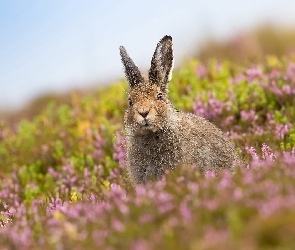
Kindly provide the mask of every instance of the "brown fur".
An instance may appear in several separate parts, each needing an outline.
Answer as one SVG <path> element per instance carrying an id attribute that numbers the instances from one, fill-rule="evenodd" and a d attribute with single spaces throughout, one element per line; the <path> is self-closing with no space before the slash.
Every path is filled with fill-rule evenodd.
<path id="1" fill-rule="evenodd" d="M 202 172 L 209 170 L 214 170 L 218 171 L 225 168 L 233 172 L 235 171 L 235 165 L 243 164 L 232 143 L 225 137 L 220 129 L 202 117 L 192 114 L 180 112 L 176 111 L 168 99 L 168 90 L 167 86 L 173 67 L 173 59 L 172 38 L 166 35 L 158 44 L 152 60 L 152 64 L 149 73 L 149 80 L 147 81 L 141 76 L 138 69 L 132 61 L 123 47 L 120 47 L 121 54 L 127 79 L 131 88 L 128 98 L 130 104 L 125 113 L 124 121 L 127 138 L 126 166 L 132 179 L 135 184 L 143 184 L 149 181 L 155 177 L 158 181 L 162 177 L 165 166 L 173 170 L 177 165 L 186 164 L 196 164 Z"/>

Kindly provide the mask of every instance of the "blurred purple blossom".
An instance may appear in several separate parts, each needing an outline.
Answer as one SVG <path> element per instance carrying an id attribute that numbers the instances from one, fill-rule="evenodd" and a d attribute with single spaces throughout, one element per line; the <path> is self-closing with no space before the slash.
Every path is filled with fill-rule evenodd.
<path id="1" fill-rule="evenodd" d="M 193 107 L 194 113 L 204 117 L 208 119 L 211 119 L 216 117 L 222 114 L 223 110 L 229 108 L 229 106 L 221 101 L 215 98 L 214 94 L 211 92 L 209 92 L 208 95 L 208 100 L 207 102 L 203 102 L 199 96 L 197 101 L 194 105 Z"/>
<path id="2" fill-rule="evenodd" d="M 245 148 L 246 152 L 247 152 L 252 156 L 252 160 L 254 161 L 258 161 L 259 159 L 259 157 L 254 147 L 250 147 L 246 146 Z"/>
<path id="3" fill-rule="evenodd" d="M 276 124 L 275 131 L 275 136 L 279 139 L 284 139 L 285 135 L 288 134 L 292 126 L 291 123 L 286 123 L 288 124 Z"/>
<path id="4" fill-rule="evenodd" d="M 269 88 L 271 92 L 275 93 L 274 94 L 278 96 L 282 96 L 283 94 L 282 90 L 277 86 L 277 82 L 274 80 L 273 79 L 270 83 L 270 84 Z"/>
<path id="5" fill-rule="evenodd" d="M 288 67 L 286 75 L 288 78 L 290 80 L 294 82 L 295 80 L 295 63 L 290 63 Z"/>
<path id="6" fill-rule="evenodd" d="M 252 66 L 254 67 L 245 70 L 245 72 L 247 77 L 247 81 L 250 83 L 252 83 L 254 79 L 261 79 L 263 75 L 262 72 L 261 68 L 257 66 Z"/>
<path id="7" fill-rule="evenodd" d="M 233 115 L 231 115 L 227 117 L 221 122 L 221 125 L 222 127 L 231 125 L 235 118 Z"/>
<path id="8" fill-rule="evenodd" d="M 240 114 L 243 121 L 249 124 L 253 124 L 252 125 L 257 121 L 258 117 L 258 116 L 255 111 L 255 110 L 250 109 L 252 110 L 246 111 L 244 110 L 240 111 Z"/>
<path id="9" fill-rule="evenodd" d="M 230 83 L 234 85 L 240 82 L 245 80 L 245 78 L 244 74 L 240 73 L 238 73 L 238 75 L 234 78 L 230 78 Z"/>
<path id="10" fill-rule="evenodd" d="M 181 215 L 185 222 L 187 222 L 191 220 L 191 212 L 188 205 L 186 200 L 183 200 L 181 203 L 179 208 L 180 212 Z"/>
<path id="11" fill-rule="evenodd" d="M 279 79 L 277 78 L 281 77 L 281 73 L 278 69 L 274 68 L 275 69 L 272 69 L 268 76 L 270 80 L 271 79 L 274 80 L 275 79 Z"/>
<path id="12" fill-rule="evenodd" d="M 199 78 L 202 79 L 206 77 L 207 77 L 208 73 L 208 71 L 206 67 L 200 63 L 199 62 L 196 68 L 196 73 Z"/>
<path id="13" fill-rule="evenodd" d="M 264 143 L 262 145 L 262 155 L 263 159 L 268 160 L 274 161 L 277 157 L 276 156 L 272 151 L 270 147 Z"/>
<path id="14" fill-rule="evenodd" d="M 216 175 L 215 171 L 209 170 L 205 172 L 205 176 L 209 178 L 215 178 L 216 176 Z"/>

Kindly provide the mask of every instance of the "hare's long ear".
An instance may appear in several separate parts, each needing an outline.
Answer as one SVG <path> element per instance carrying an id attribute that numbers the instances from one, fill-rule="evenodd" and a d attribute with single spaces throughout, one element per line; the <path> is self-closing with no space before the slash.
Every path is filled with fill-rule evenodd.
<path id="1" fill-rule="evenodd" d="M 130 86 L 132 88 L 137 85 L 144 82 L 144 79 L 141 74 L 138 68 L 134 63 L 127 53 L 126 49 L 122 46 L 120 46 L 120 53 L 122 62 L 124 66 L 124 69 L 125 75 Z"/>
<path id="2" fill-rule="evenodd" d="M 173 37 L 165 35 L 158 43 L 151 62 L 151 67 L 149 71 L 149 82 L 159 85 L 162 91 L 167 91 L 168 83 L 171 79 L 172 75 L 173 65 L 174 60 L 173 51 L 172 38 Z"/>

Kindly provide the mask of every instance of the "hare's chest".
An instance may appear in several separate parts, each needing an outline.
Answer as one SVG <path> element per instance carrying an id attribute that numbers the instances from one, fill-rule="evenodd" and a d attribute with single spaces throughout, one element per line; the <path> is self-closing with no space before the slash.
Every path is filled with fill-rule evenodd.
<path id="1" fill-rule="evenodd" d="M 179 164 L 181 160 L 181 156 L 180 154 L 181 150 L 181 146 L 176 139 L 171 136 L 170 137 L 158 135 L 155 135 L 144 138 L 141 138 L 135 141 L 133 146 L 138 149 L 137 153 L 143 161 L 148 163 L 152 165 L 159 166 L 168 167 L 172 168 Z"/>

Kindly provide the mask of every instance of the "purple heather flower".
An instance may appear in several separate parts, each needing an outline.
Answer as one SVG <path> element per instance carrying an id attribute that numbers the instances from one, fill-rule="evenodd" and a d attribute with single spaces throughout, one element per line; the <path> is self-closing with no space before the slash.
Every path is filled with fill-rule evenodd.
<path id="1" fill-rule="evenodd" d="M 184 176 L 179 176 L 176 180 L 177 183 L 182 182 L 185 180 Z"/>
<path id="2" fill-rule="evenodd" d="M 202 102 L 200 96 L 197 97 L 198 100 L 193 107 L 194 113 L 198 115 L 202 116 L 208 119 L 211 119 L 221 115 L 224 109 L 228 110 L 230 107 L 224 103 L 215 98 L 214 94 L 211 92 L 208 93 L 208 98 L 209 98 L 207 102 Z"/>
<path id="3" fill-rule="evenodd" d="M 47 153 L 49 149 L 48 145 L 43 144 L 41 147 L 43 153 Z"/>
<path id="4" fill-rule="evenodd" d="M 231 125 L 234 120 L 234 116 L 231 115 L 227 117 L 221 122 L 222 127 L 223 126 L 227 126 Z"/>
<path id="5" fill-rule="evenodd" d="M 287 75 L 288 79 L 292 80 L 290 81 L 295 81 L 295 65 L 294 63 L 290 63 L 292 64 L 289 64 L 286 75 Z"/>
<path id="6" fill-rule="evenodd" d="M 66 165 L 62 167 L 63 172 L 68 173 L 71 175 L 74 175 L 75 174 L 75 170 L 74 169 L 71 165 Z"/>
<path id="7" fill-rule="evenodd" d="M 217 209 L 218 205 L 217 201 L 215 200 L 203 200 L 203 202 L 202 202 L 205 208 L 209 210 L 209 211 L 213 211 Z"/>
<path id="8" fill-rule="evenodd" d="M 267 120 L 268 124 L 273 125 L 277 124 L 276 123 L 275 118 L 273 113 L 267 113 Z"/>
<path id="9" fill-rule="evenodd" d="M 263 159 L 268 160 L 274 161 L 277 157 L 276 156 L 272 151 L 270 147 L 264 143 L 262 145 L 262 155 Z"/>
<path id="10" fill-rule="evenodd" d="M 262 136 L 265 132 L 265 128 L 262 126 L 257 125 L 257 126 L 254 127 L 254 134 L 258 136 Z"/>
<path id="11" fill-rule="evenodd" d="M 259 79 L 262 78 L 262 73 L 261 69 L 257 66 L 253 67 L 249 69 L 246 69 L 245 72 L 247 77 L 247 81 L 250 83 L 252 83 L 255 78 Z"/>
<path id="12" fill-rule="evenodd" d="M 222 177 L 218 185 L 220 187 L 218 188 L 224 189 L 230 187 L 232 180 L 232 173 L 231 173 L 228 171 L 223 171 Z"/>
<path id="13" fill-rule="evenodd" d="M 196 73 L 199 78 L 202 79 L 206 77 L 207 77 L 208 72 L 207 68 L 200 63 L 199 62 L 196 68 Z"/>
<path id="14" fill-rule="evenodd" d="M 100 149 L 95 149 L 94 152 L 94 156 L 98 158 L 104 157 L 103 156 L 103 151 Z"/>
<path id="15" fill-rule="evenodd" d="M 273 69 L 272 69 L 269 75 L 268 74 L 269 79 L 277 79 L 281 76 L 281 72 L 277 69 L 275 68 Z"/>
<path id="16" fill-rule="evenodd" d="M 236 188 L 234 191 L 234 198 L 237 200 L 241 200 L 243 197 L 243 192 L 241 188 Z"/>
<path id="17" fill-rule="evenodd" d="M 192 91 L 192 89 L 190 85 L 186 87 L 186 91 L 187 93 L 191 93 Z"/>
<path id="18" fill-rule="evenodd" d="M 167 203 L 158 205 L 158 210 L 160 214 L 164 214 L 169 212 L 173 210 L 175 206 L 173 206 L 175 205 L 171 202 Z"/>
<path id="19" fill-rule="evenodd" d="M 48 172 L 53 178 L 57 178 L 58 176 L 58 172 L 56 172 L 51 166 L 48 170 Z"/>
<path id="20" fill-rule="evenodd" d="M 205 173 L 205 176 L 209 178 L 215 178 L 216 176 L 216 175 L 215 171 L 211 170 L 207 170 Z"/>
<path id="21" fill-rule="evenodd" d="M 286 123 L 288 124 L 277 124 L 275 128 L 275 136 L 279 139 L 284 139 L 285 135 L 288 134 L 292 126 L 290 123 Z"/>
<path id="22" fill-rule="evenodd" d="M 270 85 L 269 87 L 270 91 L 277 95 L 278 96 L 282 96 L 283 94 L 283 93 L 279 88 L 277 85 L 276 81 L 274 80 L 272 80 Z"/>
<path id="23" fill-rule="evenodd" d="M 190 211 L 189 207 L 186 200 L 183 200 L 181 203 L 179 208 L 180 212 L 181 215 L 184 220 L 185 221 L 187 222 L 191 220 L 191 215 L 192 217 L 191 210 Z"/>
<path id="24" fill-rule="evenodd" d="M 151 214 L 143 214 L 139 219 L 139 221 L 141 224 L 150 223 L 154 221 L 155 220 L 155 216 Z"/>
<path id="25" fill-rule="evenodd" d="M 242 120 L 248 123 L 253 123 L 251 124 L 255 123 L 256 120 L 257 122 L 258 116 L 256 114 L 255 110 L 249 110 L 248 112 L 244 110 L 240 111 L 240 113 Z"/>
<path id="26" fill-rule="evenodd" d="M 244 74 L 240 73 L 238 73 L 238 75 L 234 78 L 230 78 L 230 83 L 234 85 L 244 80 L 245 80 Z"/>
<path id="27" fill-rule="evenodd" d="M 252 156 L 252 160 L 255 161 L 259 161 L 259 157 L 254 147 L 250 147 L 250 148 L 246 146 L 245 148 L 246 152 L 247 152 Z"/>
<path id="28" fill-rule="evenodd" d="M 282 90 L 285 94 L 290 95 L 294 94 L 294 93 L 290 85 L 287 84 L 282 86 Z"/>
<path id="29" fill-rule="evenodd" d="M 148 243 L 148 242 L 145 241 L 141 239 L 137 239 L 139 240 L 136 240 L 134 244 L 132 245 L 131 250 L 147 250 L 151 249 L 151 248 Z"/>
<path id="30" fill-rule="evenodd" d="M 197 192 L 199 188 L 198 184 L 193 182 L 189 182 L 187 185 L 189 189 L 192 193 L 196 193 Z"/>
<path id="31" fill-rule="evenodd" d="M 125 228 L 124 224 L 118 220 L 115 219 L 112 224 L 112 228 L 117 231 L 123 231 Z"/>

